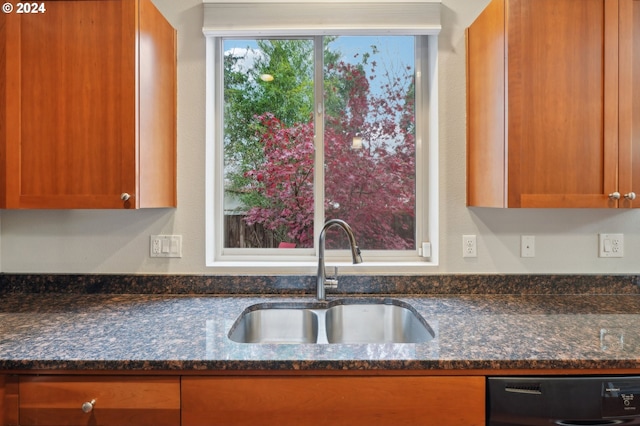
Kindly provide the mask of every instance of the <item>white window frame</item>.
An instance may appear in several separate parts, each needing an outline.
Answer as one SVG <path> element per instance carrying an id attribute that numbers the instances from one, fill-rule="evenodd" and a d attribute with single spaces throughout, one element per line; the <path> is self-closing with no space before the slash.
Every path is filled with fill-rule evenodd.
<path id="1" fill-rule="evenodd" d="M 416 237 L 428 236 L 428 241 L 417 241 L 418 250 L 390 251 L 363 251 L 364 263 L 352 266 L 348 250 L 327 250 L 327 262 L 340 267 L 340 273 L 367 274 L 385 274 L 402 268 L 402 273 L 422 273 L 425 267 L 438 265 L 439 216 L 438 198 L 438 53 L 439 7 L 437 25 L 433 23 L 434 19 L 408 21 L 400 12 L 395 20 L 388 17 L 391 10 L 395 10 L 402 5 L 392 1 L 351 1 L 343 6 L 357 6 L 359 16 L 370 14 L 372 19 L 363 18 L 357 26 L 339 22 L 334 26 L 323 24 L 322 28 L 298 18 L 269 27 L 259 22 L 273 22 L 284 16 L 290 8 L 274 10 L 272 5 L 294 5 L 296 13 L 317 6 L 320 10 L 306 10 L 309 17 L 320 17 L 333 11 L 343 17 L 346 12 L 342 9 L 335 11 L 338 0 L 323 0 L 332 7 L 322 7 L 322 3 L 307 4 L 300 1 L 290 0 L 273 3 L 263 0 L 251 0 L 240 3 L 221 0 L 213 2 L 205 0 L 206 73 L 206 204 L 205 244 L 206 267 L 215 268 L 217 273 L 270 274 L 313 274 L 317 265 L 317 238 L 324 224 L 318 214 L 323 208 L 322 196 L 316 196 L 316 216 L 314 232 L 314 249 L 224 249 L 223 220 L 223 157 L 221 115 L 223 98 L 218 88 L 222 87 L 222 49 L 223 37 L 263 38 L 289 36 L 356 35 L 425 35 L 416 39 L 416 70 L 427 70 L 427 76 L 416 73 L 416 93 L 423 93 L 427 96 L 418 97 L 416 105 L 416 117 L 427 117 L 425 121 L 416 120 L 416 126 L 426 126 L 426 131 L 419 131 L 416 141 Z M 221 23 L 229 24 L 223 13 L 239 17 L 237 8 L 246 7 L 251 2 L 253 11 L 264 18 L 265 14 L 273 14 L 272 20 L 266 19 L 223 28 Z M 316 182 L 325 182 L 322 174 L 324 159 L 323 151 L 318 149 L 315 160 Z M 410 0 L 402 4 L 433 11 L 440 3 Z M 384 29 L 374 22 L 384 16 Z M 323 185 L 316 184 L 316 194 L 324 192 Z M 322 51 L 318 48 L 315 59 L 322 61 Z M 322 87 L 315 94 L 322 100 Z M 418 12 L 402 9 L 413 16 Z M 380 7 L 371 8 L 371 2 Z M 427 188 L 425 197 L 421 188 Z M 427 60 L 426 66 L 418 62 Z"/>

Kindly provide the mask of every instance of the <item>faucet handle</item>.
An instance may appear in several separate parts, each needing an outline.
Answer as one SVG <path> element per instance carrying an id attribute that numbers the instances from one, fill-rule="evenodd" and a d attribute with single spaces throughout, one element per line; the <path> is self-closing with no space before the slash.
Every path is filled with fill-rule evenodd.
<path id="1" fill-rule="evenodd" d="M 356 249 L 356 253 L 357 255 L 355 261 L 354 259 L 354 264 L 361 263 L 363 262 L 361 251 L 358 245 L 354 248 Z M 337 275 L 337 266 L 336 268 L 336 277 Z"/>
<path id="2" fill-rule="evenodd" d="M 338 268 L 339 267 L 335 266 L 333 267 L 334 273 L 333 275 L 330 279 L 327 275 L 327 277 L 325 280 L 325 288 L 330 288 L 334 289 L 338 287 Z"/>

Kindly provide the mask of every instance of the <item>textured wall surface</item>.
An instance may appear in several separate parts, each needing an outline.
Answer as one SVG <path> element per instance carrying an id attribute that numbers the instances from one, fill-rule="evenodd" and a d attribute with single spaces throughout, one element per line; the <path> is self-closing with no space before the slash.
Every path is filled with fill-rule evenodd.
<path id="1" fill-rule="evenodd" d="M 142 211 L 0 211 L 0 272 L 175 274 L 247 273 L 246 271 L 218 270 L 205 267 L 205 40 L 202 34 L 203 7 L 200 0 L 153 0 L 157 6 L 178 31 L 178 208 Z M 640 212 L 599 210 L 522 210 L 470 209 L 465 206 L 465 50 L 464 30 L 487 4 L 489 0 L 443 0 L 442 5 L 443 29 L 439 39 L 440 223 L 440 266 L 425 269 L 424 274 L 477 273 L 507 273 L 632 274 L 640 271 Z M 149 259 L 149 236 L 153 234 L 181 234 L 183 238 L 183 257 L 179 259 Z M 597 255 L 597 233 L 625 233 L 625 255 L 624 259 L 600 259 Z M 462 234 L 476 234 L 478 238 L 478 258 L 462 259 Z M 536 258 L 520 258 L 520 234 L 536 235 Z M 310 263 L 295 273 L 313 274 L 316 268 Z M 386 274 L 402 273 L 390 267 Z"/>

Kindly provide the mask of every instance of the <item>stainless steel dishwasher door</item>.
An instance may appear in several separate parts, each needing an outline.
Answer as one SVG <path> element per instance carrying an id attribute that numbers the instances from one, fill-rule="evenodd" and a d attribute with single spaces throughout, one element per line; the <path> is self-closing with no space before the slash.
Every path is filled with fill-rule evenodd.
<path id="1" fill-rule="evenodd" d="M 544 425 L 573 426 L 640 425 L 640 376 L 566 376 L 562 377 L 488 377 L 488 426 L 533 426 Z"/>

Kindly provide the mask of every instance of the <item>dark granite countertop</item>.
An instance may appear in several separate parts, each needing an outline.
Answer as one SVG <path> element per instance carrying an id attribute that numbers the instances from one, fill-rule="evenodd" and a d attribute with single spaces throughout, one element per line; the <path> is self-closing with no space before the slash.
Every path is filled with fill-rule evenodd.
<path id="1" fill-rule="evenodd" d="M 266 301 L 314 301 L 312 296 L 234 296 L 163 294 L 78 294 L 16 293 L 0 294 L 0 370 L 116 370 L 120 371 L 257 370 L 341 370 L 554 369 L 640 369 L 640 295 L 635 293 L 613 295 L 601 294 L 452 294 L 398 295 L 394 297 L 414 306 L 436 332 L 433 341 L 420 344 L 293 344 L 267 345 L 234 343 L 226 337 L 234 321 L 247 306 Z"/>

